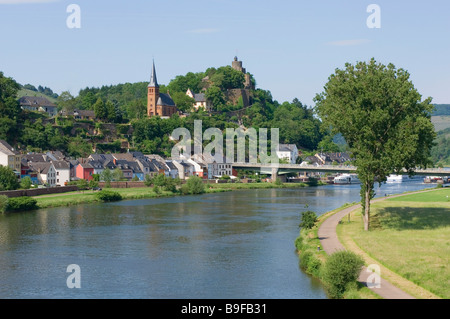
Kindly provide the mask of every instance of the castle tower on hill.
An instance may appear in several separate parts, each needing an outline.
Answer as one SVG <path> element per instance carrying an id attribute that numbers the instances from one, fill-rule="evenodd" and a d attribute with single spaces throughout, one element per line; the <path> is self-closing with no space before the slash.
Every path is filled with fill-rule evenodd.
<path id="1" fill-rule="evenodd" d="M 152 71 L 148 89 L 147 110 L 147 114 L 149 117 L 156 116 L 165 117 L 169 117 L 178 111 L 174 102 L 169 94 L 161 93 L 159 91 L 159 86 L 157 80 L 155 66 L 154 61 L 153 63 Z"/>
<path id="2" fill-rule="evenodd" d="M 242 61 L 239 61 L 236 55 L 234 58 L 234 61 L 232 61 L 232 68 L 243 73 L 245 78 L 244 87 L 245 89 L 249 89 L 254 90 L 255 88 L 252 82 L 251 81 L 251 77 L 249 73 L 247 73 L 245 68 L 243 68 L 242 63 Z"/>

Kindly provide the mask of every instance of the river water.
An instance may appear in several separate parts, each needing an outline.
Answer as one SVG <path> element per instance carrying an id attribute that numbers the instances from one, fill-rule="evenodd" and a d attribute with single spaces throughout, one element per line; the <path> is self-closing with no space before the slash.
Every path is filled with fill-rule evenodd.
<path id="1" fill-rule="evenodd" d="M 299 233 L 300 211 L 314 210 L 319 215 L 349 202 L 359 201 L 359 185 L 331 185 L 298 189 L 246 190 L 213 194 L 127 201 L 47 209 L 30 212 L 0 215 L 0 298 L 80 298 L 225 299 L 323 299 L 328 297 L 321 284 L 301 271 L 293 242 Z M 405 182 L 397 184 L 385 184 L 376 192 L 380 195 L 392 194 L 432 187 L 418 182 Z M 66 269 L 73 264 L 79 265 L 78 280 L 82 288 L 68 288 L 67 279 L 73 274 Z"/>

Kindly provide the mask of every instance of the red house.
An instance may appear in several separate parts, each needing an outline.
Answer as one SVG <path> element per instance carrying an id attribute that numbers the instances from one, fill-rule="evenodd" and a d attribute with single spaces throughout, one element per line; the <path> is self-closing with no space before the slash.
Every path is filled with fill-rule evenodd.
<path id="1" fill-rule="evenodd" d="M 86 163 L 81 163 L 77 165 L 76 170 L 76 177 L 87 181 L 91 181 L 93 179 L 92 175 L 94 174 L 94 169 L 90 164 Z"/>

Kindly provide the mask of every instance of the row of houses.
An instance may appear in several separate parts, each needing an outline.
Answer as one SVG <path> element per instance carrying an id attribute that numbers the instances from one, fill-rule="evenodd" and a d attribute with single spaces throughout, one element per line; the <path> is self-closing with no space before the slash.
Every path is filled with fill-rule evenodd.
<path id="1" fill-rule="evenodd" d="M 19 99 L 19 103 L 20 107 L 24 110 L 36 112 L 45 113 L 51 117 L 58 115 L 58 108 L 56 105 L 44 97 L 30 96 L 24 96 Z M 59 112 L 60 116 L 66 117 L 70 116 L 77 120 L 95 120 L 95 112 L 92 110 L 78 110 L 76 109 L 72 111 L 67 111 L 63 110 Z"/>
<path id="2" fill-rule="evenodd" d="M 93 179 L 95 175 L 102 175 L 105 170 L 120 172 L 120 177 L 126 180 L 144 181 L 148 175 L 151 179 L 156 175 L 161 174 L 174 178 L 187 179 L 192 176 L 198 176 L 204 179 L 216 179 L 225 176 L 236 177 L 237 172 L 230 163 L 226 163 L 225 159 L 221 162 L 217 162 L 211 159 L 200 158 L 177 160 L 165 159 L 158 155 L 145 155 L 140 152 L 133 152 L 109 154 L 91 154 L 88 158 L 69 159 L 59 151 L 42 153 L 21 154 L 5 141 L 0 140 L 0 165 L 7 166 L 14 170 L 21 179 L 29 177 L 35 185 L 63 186 L 72 181 L 83 179 L 89 181 Z M 319 153 L 314 156 L 306 158 L 302 164 L 326 165 L 335 162 L 342 164 L 350 160 L 347 153 Z M 281 144 L 277 153 L 279 158 L 284 159 L 290 163 L 296 163 L 299 153 L 296 146 L 292 144 Z"/>
<path id="3" fill-rule="evenodd" d="M 32 180 L 33 184 L 51 186 L 63 186 L 72 181 L 83 179 L 89 181 L 93 179 L 96 174 L 101 176 L 105 170 L 120 171 L 121 178 L 128 180 L 144 181 L 147 175 L 152 178 L 156 175 L 161 174 L 174 178 L 186 179 L 192 176 L 198 176 L 205 179 L 219 178 L 226 175 L 231 176 L 237 176 L 237 172 L 233 170 L 231 164 L 223 163 L 196 161 L 191 159 L 179 160 L 173 160 L 165 159 L 158 155 L 145 155 L 140 152 L 134 152 L 110 154 L 92 154 L 86 158 L 71 159 L 66 157 L 59 151 L 54 152 L 21 154 L 5 141 L 0 141 L 0 165 L 7 166 L 14 170 L 21 179 L 28 177 Z"/>

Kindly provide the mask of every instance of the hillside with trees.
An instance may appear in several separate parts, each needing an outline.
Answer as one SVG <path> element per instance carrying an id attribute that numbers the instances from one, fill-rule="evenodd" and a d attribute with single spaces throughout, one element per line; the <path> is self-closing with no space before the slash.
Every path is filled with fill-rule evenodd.
<path id="1" fill-rule="evenodd" d="M 19 150 L 34 151 L 59 150 L 73 157 L 83 157 L 94 151 L 103 152 L 118 152 L 130 149 L 169 157 L 175 142 L 170 140 L 169 136 L 175 128 L 186 127 L 193 133 L 194 120 L 203 120 L 203 130 L 214 126 L 224 131 L 227 128 L 280 128 L 280 143 L 295 144 L 307 154 L 311 154 L 317 151 L 334 152 L 345 150 L 345 144 L 339 141 L 324 128 L 312 108 L 295 99 L 291 102 L 279 102 L 273 99 L 270 91 L 258 88 L 250 91 L 251 104 L 244 108 L 241 100 L 231 100 L 227 98 L 227 90 L 242 89 L 244 85 L 244 74 L 228 66 L 216 68 L 208 68 L 205 72 L 189 73 L 177 76 L 166 85 L 160 85 L 160 93 L 169 93 L 181 111 L 189 115 L 182 117 L 175 115 L 168 120 L 157 117 L 148 118 L 146 114 L 147 94 L 147 82 L 128 83 L 81 89 L 76 96 L 66 91 L 57 96 L 56 103 L 59 110 L 71 111 L 76 110 L 94 110 L 97 119 L 92 121 L 61 117 L 49 118 L 43 114 L 22 111 L 17 102 L 18 91 L 25 89 L 42 94 L 55 94 L 48 88 L 42 87 L 34 88 L 30 85 L 21 86 L 12 79 L 1 75 L 0 80 L 3 84 L 0 108 L 0 138 L 5 139 Z M 201 109 L 197 111 L 192 110 L 193 99 L 185 94 L 188 89 L 196 93 L 203 92 L 212 101 L 213 111 L 209 113 Z M 255 79 L 251 76 L 252 84 L 256 83 Z"/>

